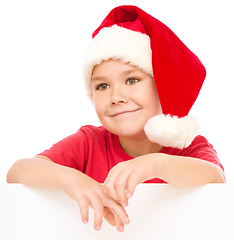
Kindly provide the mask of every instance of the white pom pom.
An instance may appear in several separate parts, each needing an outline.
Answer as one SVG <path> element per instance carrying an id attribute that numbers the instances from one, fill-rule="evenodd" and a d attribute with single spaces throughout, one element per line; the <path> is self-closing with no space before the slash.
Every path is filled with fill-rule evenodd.
<path id="1" fill-rule="evenodd" d="M 191 116 L 187 116 L 180 118 L 176 116 L 166 115 L 158 115 L 153 117 L 149 119 L 144 128 L 146 134 L 150 141 L 160 144 L 161 146 L 177 148 L 182 149 L 190 145 L 193 140 L 197 134 L 199 128 L 199 123 L 197 118 Z"/>

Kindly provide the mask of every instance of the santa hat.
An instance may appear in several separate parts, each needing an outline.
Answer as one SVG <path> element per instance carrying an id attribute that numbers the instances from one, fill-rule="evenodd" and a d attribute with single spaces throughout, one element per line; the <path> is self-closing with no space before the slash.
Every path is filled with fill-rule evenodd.
<path id="1" fill-rule="evenodd" d="M 97 29 L 93 32 L 93 38 L 87 50 L 85 55 L 83 71 L 87 93 L 90 98 L 92 98 L 92 92 L 91 79 L 93 68 L 104 60 L 117 59 L 137 67 L 154 77 L 163 114 L 155 116 L 148 121 L 144 128 L 147 136 L 151 141 L 167 147 L 172 147 L 182 149 L 190 145 L 196 135 L 199 128 L 198 120 L 195 117 L 187 116 L 199 93 L 206 75 L 206 70 L 196 55 L 190 51 L 178 37 L 165 25 L 147 13 L 135 6 L 121 6 L 112 10 Z"/>

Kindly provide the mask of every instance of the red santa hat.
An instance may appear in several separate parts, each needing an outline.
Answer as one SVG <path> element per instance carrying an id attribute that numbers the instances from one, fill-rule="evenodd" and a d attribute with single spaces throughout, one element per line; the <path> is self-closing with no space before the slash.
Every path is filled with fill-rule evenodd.
<path id="1" fill-rule="evenodd" d="M 151 141 L 167 147 L 172 147 L 182 149 L 190 145 L 196 135 L 199 128 L 198 120 L 195 117 L 187 116 L 199 93 L 206 75 L 206 70 L 196 55 L 190 51 L 178 37 L 166 26 L 161 22 L 139 8 L 134 6 L 121 6 L 112 10 L 97 29 L 93 32 L 93 38 L 87 50 L 85 55 L 83 71 L 87 93 L 90 98 L 92 98 L 92 91 L 91 80 L 93 68 L 105 60 L 114 59 L 118 59 L 133 66 L 138 67 L 148 74 L 154 77 L 163 114 L 155 116 L 148 121 L 144 129 L 147 136 Z"/>

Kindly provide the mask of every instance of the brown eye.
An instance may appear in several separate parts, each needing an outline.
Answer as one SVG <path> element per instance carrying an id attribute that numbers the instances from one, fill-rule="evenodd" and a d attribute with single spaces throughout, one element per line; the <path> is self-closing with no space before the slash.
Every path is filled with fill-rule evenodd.
<path id="1" fill-rule="evenodd" d="M 101 84 L 97 86 L 97 90 L 105 90 L 110 87 L 106 84 Z"/>
<path id="2" fill-rule="evenodd" d="M 127 80 L 127 84 L 132 85 L 138 82 L 140 80 L 133 78 L 131 78 Z"/>

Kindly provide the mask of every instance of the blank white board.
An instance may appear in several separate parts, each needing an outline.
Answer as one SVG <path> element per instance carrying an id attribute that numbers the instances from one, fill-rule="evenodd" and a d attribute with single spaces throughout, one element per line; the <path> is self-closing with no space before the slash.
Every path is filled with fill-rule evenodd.
<path id="1" fill-rule="evenodd" d="M 134 195 L 126 209 L 130 217 L 131 223 L 125 226 L 124 232 L 120 233 L 113 227 L 104 221 L 102 229 L 98 232 L 93 229 L 93 213 L 90 209 L 90 222 L 86 225 L 81 222 L 78 204 L 61 191 L 52 191 L 35 189 L 24 186 L 20 184 L 2 184 L 0 187 L 0 239 L 3 240 L 66 240 L 105 240 L 109 239 L 114 240 L 124 240 L 128 239 L 141 240 L 196 240 L 217 240 L 234 240 L 234 186 L 226 184 L 210 184 L 205 186 L 194 188 L 180 189 L 164 184 L 142 184 L 138 186 Z"/>

